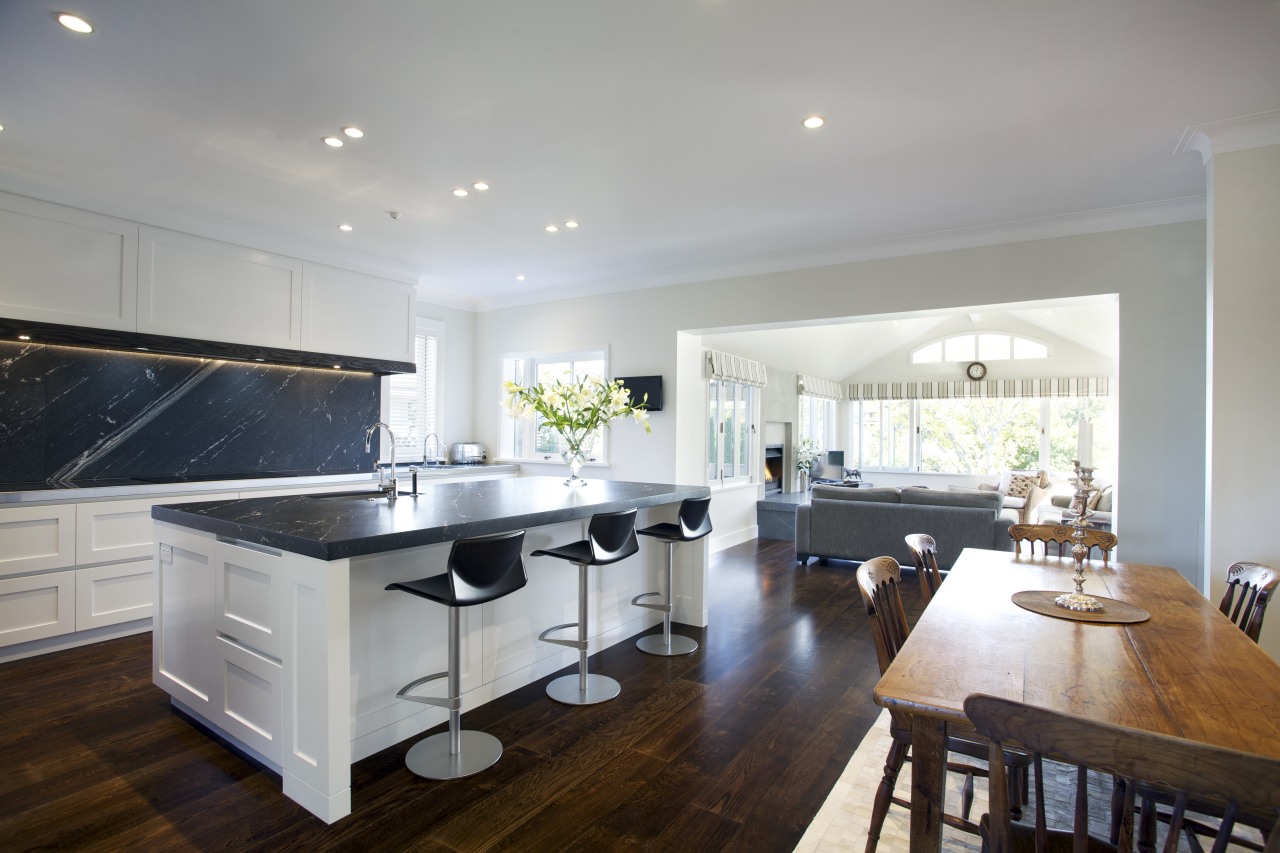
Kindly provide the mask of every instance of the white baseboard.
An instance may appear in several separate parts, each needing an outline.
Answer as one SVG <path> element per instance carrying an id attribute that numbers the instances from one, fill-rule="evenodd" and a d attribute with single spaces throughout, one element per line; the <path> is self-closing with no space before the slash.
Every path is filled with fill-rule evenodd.
<path id="1" fill-rule="evenodd" d="M 738 544 L 758 538 L 758 528 L 755 524 L 717 536 L 713 536 L 708 542 L 709 553 L 716 553 Z"/>

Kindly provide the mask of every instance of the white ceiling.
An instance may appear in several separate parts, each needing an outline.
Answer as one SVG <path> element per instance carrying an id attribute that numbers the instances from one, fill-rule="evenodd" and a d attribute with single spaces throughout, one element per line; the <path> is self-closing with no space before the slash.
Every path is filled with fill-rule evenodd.
<path id="1" fill-rule="evenodd" d="M 930 333 L 958 315 L 968 314 L 973 331 L 1005 330 L 1026 334 L 1023 323 L 1040 330 L 1044 339 L 1064 338 L 1114 361 L 1118 356 L 1118 303 L 1113 295 L 994 306 L 978 306 L 937 313 L 845 320 L 808 325 L 703 334 L 701 345 L 763 362 L 771 369 L 805 374 L 840 382 L 890 353 L 926 342 L 933 337 Z"/>
<path id="2" fill-rule="evenodd" d="M 485 2 L 402 0 L 74 0 L 70 7 L 98 27 L 92 36 L 74 35 L 57 25 L 45 0 L 0 1 L 0 188 L 157 224 L 216 233 L 239 227 L 317 250 L 375 259 L 427 288 L 484 306 L 589 288 L 631 287 L 830 262 L 871 241 L 1115 208 L 1166 219 L 1204 193 L 1205 170 L 1196 154 L 1172 154 L 1186 126 L 1280 108 L 1280 4 L 1273 0 L 973 0 L 787 0 L 492 0 Z M 369 134 L 334 151 L 320 141 L 350 123 Z M 458 200 L 450 191 L 478 180 L 493 188 Z M 549 236 L 543 226 L 571 218 L 582 228 Z M 829 119 L 819 132 L 800 127 L 811 112 Z"/>

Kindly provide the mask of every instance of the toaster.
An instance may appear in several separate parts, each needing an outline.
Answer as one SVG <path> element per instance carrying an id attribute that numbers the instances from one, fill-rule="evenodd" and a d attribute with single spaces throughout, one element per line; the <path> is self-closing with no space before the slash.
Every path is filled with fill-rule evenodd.
<path id="1" fill-rule="evenodd" d="M 487 458 L 486 450 L 483 444 L 472 442 L 464 442 L 451 444 L 451 452 L 452 462 L 456 464 L 477 464 L 484 463 Z"/>

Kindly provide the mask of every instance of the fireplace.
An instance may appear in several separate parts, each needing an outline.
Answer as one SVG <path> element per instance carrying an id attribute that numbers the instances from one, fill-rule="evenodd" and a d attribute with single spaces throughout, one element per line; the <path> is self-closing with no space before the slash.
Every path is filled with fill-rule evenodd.
<path id="1" fill-rule="evenodd" d="M 783 492 L 783 445 L 766 445 L 764 452 L 764 483 L 766 495 Z"/>

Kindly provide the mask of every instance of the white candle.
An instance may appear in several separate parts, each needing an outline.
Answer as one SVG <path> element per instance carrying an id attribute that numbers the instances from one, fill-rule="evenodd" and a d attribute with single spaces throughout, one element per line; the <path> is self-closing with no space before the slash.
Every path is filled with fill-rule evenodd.
<path id="1" fill-rule="evenodd" d="M 1092 433 L 1092 426 L 1089 421 L 1085 420 L 1080 422 L 1079 426 L 1077 460 L 1080 467 L 1092 467 L 1092 448 L 1093 444 Z"/>

